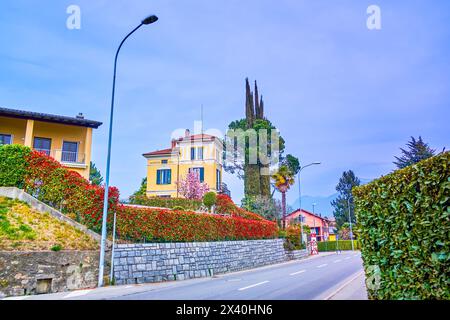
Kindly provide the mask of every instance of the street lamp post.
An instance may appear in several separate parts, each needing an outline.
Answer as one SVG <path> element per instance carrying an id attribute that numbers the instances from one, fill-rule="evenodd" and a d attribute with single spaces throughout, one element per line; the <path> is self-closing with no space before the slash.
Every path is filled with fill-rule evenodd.
<path id="1" fill-rule="evenodd" d="M 300 219 L 301 233 L 301 244 L 303 244 L 303 223 L 302 218 L 303 218 L 301 213 L 302 211 L 301 194 L 301 190 L 300 175 L 301 171 L 305 168 L 314 165 L 318 165 L 322 163 L 320 162 L 314 162 L 304 166 L 300 166 L 300 168 L 298 172 L 298 176 L 299 194 Z"/>
<path id="2" fill-rule="evenodd" d="M 347 200 L 348 204 L 349 220 L 350 231 L 350 235 L 351 241 L 352 251 L 354 251 L 353 235 L 352 230 L 351 212 L 350 205 L 350 198 L 349 196 Z"/>
<path id="3" fill-rule="evenodd" d="M 107 232 L 107 219 L 109 191 L 110 160 L 111 151 L 112 133 L 113 119 L 114 103 L 115 91 L 116 71 L 118 55 L 121 48 L 126 39 L 143 25 L 148 25 L 153 23 L 157 21 L 159 17 L 152 15 L 142 20 L 140 24 L 129 33 L 127 35 L 121 42 L 115 54 L 114 69 L 113 79 L 112 94 L 110 114 L 109 129 L 108 144 L 107 159 L 105 181 L 104 204 L 103 203 L 102 225 L 101 242 L 100 257 L 99 266 L 98 285 L 99 287 L 103 286 L 104 263 L 105 257 L 105 251 Z"/>

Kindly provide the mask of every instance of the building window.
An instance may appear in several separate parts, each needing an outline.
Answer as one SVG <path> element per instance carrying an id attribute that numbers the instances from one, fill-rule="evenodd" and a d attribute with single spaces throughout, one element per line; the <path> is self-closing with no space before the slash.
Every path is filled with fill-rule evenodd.
<path id="1" fill-rule="evenodd" d="M 200 182 L 204 182 L 204 168 L 202 167 L 199 167 L 195 168 L 189 168 L 189 172 L 197 172 L 199 176 L 200 180 Z"/>
<path id="2" fill-rule="evenodd" d="M 3 145 L 12 144 L 12 135 L 8 134 L 0 134 L 0 145 Z"/>
<path id="3" fill-rule="evenodd" d="M 220 191 L 221 187 L 221 171 L 218 169 L 216 169 L 216 190 L 219 191 Z"/>
<path id="4" fill-rule="evenodd" d="M 168 162 L 167 158 L 166 160 L 161 160 L 162 165 L 163 164 L 167 164 Z"/>
<path id="5" fill-rule="evenodd" d="M 51 145 L 51 139 L 47 138 L 45 138 L 35 137 L 34 140 L 33 144 L 33 148 L 37 151 L 47 153 L 45 154 L 50 155 Z"/>
<path id="6" fill-rule="evenodd" d="M 203 147 L 191 147 L 191 160 L 203 160 Z"/>
<path id="7" fill-rule="evenodd" d="M 170 184 L 171 184 L 171 169 L 161 169 L 157 170 L 157 182 L 156 180 L 157 185 Z"/>
<path id="8" fill-rule="evenodd" d="M 62 162 L 69 162 L 74 163 L 78 162 L 78 144 L 79 143 L 75 142 L 64 141 L 63 143 L 61 159 Z"/>

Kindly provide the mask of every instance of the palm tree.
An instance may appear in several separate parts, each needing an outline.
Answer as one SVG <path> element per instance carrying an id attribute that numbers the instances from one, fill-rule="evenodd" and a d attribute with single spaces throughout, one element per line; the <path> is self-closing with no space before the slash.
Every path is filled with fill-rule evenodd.
<path id="1" fill-rule="evenodd" d="M 275 187 L 282 195 L 282 214 L 283 212 L 282 225 L 284 230 L 286 226 L 286 193 L 289 189 L 295 182 L 294 178 L 294 174 L 287 165 L 281 165 L 276 172 L 272 174 L 272 178 L 274 181 Z"/>

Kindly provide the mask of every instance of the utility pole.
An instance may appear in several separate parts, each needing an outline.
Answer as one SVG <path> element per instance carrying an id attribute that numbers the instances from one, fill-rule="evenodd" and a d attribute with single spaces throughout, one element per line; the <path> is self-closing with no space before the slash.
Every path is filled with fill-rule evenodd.
<path id="1" fill-rule="evenodd" d="M 304 166 L 300 166 L 300 168 L 298 172 L 298 176 L 299 194 L 299 204 L 300 216 L 301 238 L 301 244 L 303 244 L 303 222 L 302 207 L 301 190 L 300 175 L 301 171 L 305 168 L 314 165 L 318 165 L 322 163 L 320 162 L 314 162 Z"/>

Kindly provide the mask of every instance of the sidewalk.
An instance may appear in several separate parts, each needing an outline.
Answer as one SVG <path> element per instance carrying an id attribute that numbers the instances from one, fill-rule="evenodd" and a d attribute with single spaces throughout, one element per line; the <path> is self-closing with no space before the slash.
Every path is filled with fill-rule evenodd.
<path id="1" fill-rule="evenodd" d="M 368 300 L 367 292 L 365 282 L 365 276 L 364 272 L 361 272 L 352 278 L 348 280 L 333 293 L 326 300 Z"/>

